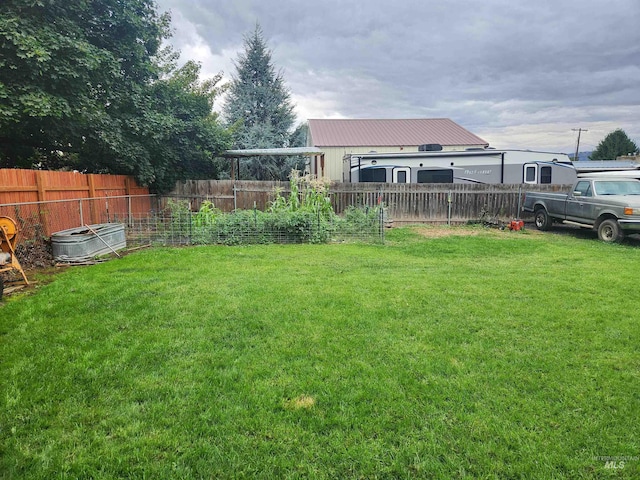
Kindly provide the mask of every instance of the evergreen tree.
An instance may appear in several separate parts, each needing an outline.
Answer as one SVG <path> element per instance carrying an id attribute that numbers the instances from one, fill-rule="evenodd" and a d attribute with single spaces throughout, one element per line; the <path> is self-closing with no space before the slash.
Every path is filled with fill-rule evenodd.
<path id="1" fill-rule="evenodd" d="M 617 129 L 606 136 L 592 153 L 590 157 L 591 160 L 615 160 L 618 156 L 632 154 L 638 154 L 638 147 L 626 134 L 622 129 Z"/>
<path id="2" fill-rule="evenodd" d="M 285 85 L 282 72 L 276 72 L 272 60 L 272 53 L 267 47 L 261 27 L 257 24 L 253 33 L 244 39 L 244 51 L 240 53 L 235 65 L 237 72 L 231 83 L 223 110 L 224 117 L 234 132 L 234 148 L 240 149 L 261 148 L 279 148 L 292 146 L 291 131 L 295 120 L 294 107 L 291 102 L 290 93 Z M 257 157 L 243 162 L 240 174 L 245 177 L 264 180 L 279 179 L 286 179 L 290 169 L 290 163 L 283 157 Z"/>

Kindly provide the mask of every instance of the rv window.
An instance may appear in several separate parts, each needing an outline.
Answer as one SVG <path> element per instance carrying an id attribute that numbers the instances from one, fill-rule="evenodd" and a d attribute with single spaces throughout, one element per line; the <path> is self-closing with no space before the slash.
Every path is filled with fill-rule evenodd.
<path id="1" fill-rule="evenodd" d="M 536 179 L 536 166 L 526 166 L 525 169 L 525 183 L 535 183 Z"/>
<path id="2" fill-rule="evenodd" d="M 401 170 L 396 172 L 397 180 L 396 178 L 396 183 L 407 183 L 407 172 Z"/>
<path id="3" fill-rule="evenodd" d="M 550 166 L 542 166 L 540 169 L 540 183 L 543 184 L 551 184 L 552 182 L 552 167 Z"/>
<path id="4" fill-rule="evenodd" d="M 431 170 L 425 169 L 427 170 L 419 170 L 417 173 L 417 183 L 453 183 L 453 169 L 445 169 Z"/>
<path id="5" fill-rule="evenodd" d="M 371 182 L 384 183 L 387 181 L 386 176 L 386 168 L 366 168 L 360 170 L 360 182 Z"/>

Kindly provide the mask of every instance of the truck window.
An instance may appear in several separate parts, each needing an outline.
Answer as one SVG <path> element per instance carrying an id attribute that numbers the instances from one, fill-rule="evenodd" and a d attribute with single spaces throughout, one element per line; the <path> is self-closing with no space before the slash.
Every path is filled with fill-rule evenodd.
<path id="1" fill-rule="evenodd" d="M 550 166 L 542 166 L 540 169 L 540 183 L 543 184 L 551 184 L 552 182 L 552 167 Z"/>
<path id="2" fill-rule="evenodd" d="M 579 192 L 580 192 L 581 196 L 584 197 L 591 197 L 592 195 L 590 182 L 586 181 L 581 181 L 576 184 L 574 191 Z"/>
<path id="3" fill-rule="evenodd" d="M 371 182 L 384 183 L 387 181 L 386 176 L 386 168 L 366 168 L 360 170 L 359 177 L 359 182 Z"/>
<path id="4" fill-rule="evenodd" d="M 598 181 L 593 183 L 598 195 L 627 195 L 632 194 L 636 195 L 640 193 L 640 189 L 638 187 L 638 182 L 634 181 Z"/>
<path id="5" fill-rule="evenodd" d="M 453 169 L 425 169 L 417 171 L 417 183 L 453 183 Z"/>

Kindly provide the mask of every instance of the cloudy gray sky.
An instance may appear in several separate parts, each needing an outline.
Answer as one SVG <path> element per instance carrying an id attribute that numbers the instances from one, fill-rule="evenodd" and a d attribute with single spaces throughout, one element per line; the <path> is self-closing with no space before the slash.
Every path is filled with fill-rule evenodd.
<path id="1" fill-rule="evenodd" d="M 236 72 L 233 62 L 243 49 L 243 38 L 260 22 L 276 68 L 281 69 L 295 105 L 299 121 L 314 118 L 450 118 L 498 148 L 524 148 L 571 152 L 576 148 L 577 128 L 589 129 L 581 136 L 580 151 L 591 150 L 610 132 L 620 127 L 640 146 L 640 0 L 393 0 L 322 0 L 313 2 L 297 0 L 157 0 L 161 11 L 171 11 L 174 34 L 171 43 L 182 52 L 182 58 L 201 61 L 204 77 L 223 71 L 227 79 Z"/>

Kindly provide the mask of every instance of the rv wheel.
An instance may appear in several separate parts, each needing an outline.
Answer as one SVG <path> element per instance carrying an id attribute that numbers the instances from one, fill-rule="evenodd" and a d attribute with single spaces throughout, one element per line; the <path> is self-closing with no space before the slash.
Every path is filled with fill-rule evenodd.
<path id="1" fill-rule="evenodd" d="M 544 231 L 550 229 L 552 221 L 547 212 L 545 208 L 540 208 L 535 211 L 534 215 L 534 219 L 535 223 L 537 229 Z"/>

